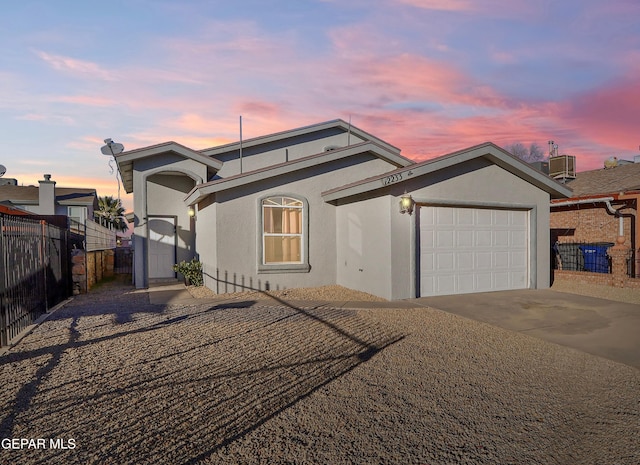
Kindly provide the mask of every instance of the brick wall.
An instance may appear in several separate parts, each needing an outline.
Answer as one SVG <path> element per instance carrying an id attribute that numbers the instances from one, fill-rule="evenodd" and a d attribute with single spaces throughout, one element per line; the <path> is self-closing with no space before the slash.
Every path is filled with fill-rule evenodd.
<path id="1" fill-rule="evenodd" d="M 553 244 L 556 240 L 562 243 L 571 242 L 615 242 L 619 232 L 619 219 L 609 213 L 603 203 L 594 205 L 576 205 L 571 208 L 553 209 L 550 215 L 551 240 Z M 623 221 L 624 227 L 625 243 L 631 246 L 633 242 L 631 234 L 631 218 L 624 216 Z"/>
<path id="2" fill-rule="evenodd" d="M 553 276 L 554 281 L 565 282 L 578 282 L 586 284 L 609 286 L 611 285 L 612 278 L 611 274 L 603 273 L 596 273 L 580 271 L 554 270 L 553 272 L 554 278 Z"/>
<path id="3" fill-rule="evenodd" d="M 609 248 L 607 252 L 611 258 L 612 264 L 611 273 L 597 273 L 582 271 L 560 270 L 552 270 L 552 282 L 563 282 L 582 283 L 587 286 L 590 285 L 599 285 L 624 288 L 633 288 L 640 289 L 640 278 L 630 278 L 627 272 L 627 260 L 630 250 L 627 246 L 617 246 Z"/>

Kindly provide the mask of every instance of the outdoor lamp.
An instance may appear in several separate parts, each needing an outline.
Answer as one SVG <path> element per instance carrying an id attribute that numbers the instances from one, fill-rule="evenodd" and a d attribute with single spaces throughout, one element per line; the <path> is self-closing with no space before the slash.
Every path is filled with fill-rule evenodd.
<path id="1" fill-rule="evenodd" d="M 405 194 L 401 196 L 400 203 L 400 213 L 405 214 L 403 213 L 407 213 L 410 215 L 412 214 L 414 207 L 415 203 L 410 194 L 407 194 L 405 190 Z"/>
<path id="2" fill-rule="evenodd" d="M 196 213 L 195 208 L 192 206 L 190 206 L 188 210 L 188 213 L 189 217 L 195 217 Z"/>

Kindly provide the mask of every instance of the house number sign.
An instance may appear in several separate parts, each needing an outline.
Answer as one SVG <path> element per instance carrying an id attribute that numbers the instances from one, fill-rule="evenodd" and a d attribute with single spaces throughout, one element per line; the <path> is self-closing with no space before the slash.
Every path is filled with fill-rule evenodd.
<path id="1" fill-rule="evenodd" d="M 402 181 L 403 177 L 402 178 L 402 173 L 398 173 L 386 177 L 382 179 L 382 184 L 385 186 L 394 183 Z"/>

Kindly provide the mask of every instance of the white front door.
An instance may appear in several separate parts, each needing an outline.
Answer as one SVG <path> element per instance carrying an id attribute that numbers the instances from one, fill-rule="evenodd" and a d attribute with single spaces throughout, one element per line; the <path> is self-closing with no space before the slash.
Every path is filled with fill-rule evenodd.
<path id="1" fill-rule="evenodd" d="M 148 217 L 149 239 L 149 279 L 164 278 L 171 278 L 176 277 L 172 267 L 176 263 L 176 219 L 173 217 Z"/>
<path id="2" fill-rule="evenodd" d="M 529 288 L 529 212 L 522 210 L 450 207 L 420 207 L 420 296 L 446 295 L 513 289 Z"/>

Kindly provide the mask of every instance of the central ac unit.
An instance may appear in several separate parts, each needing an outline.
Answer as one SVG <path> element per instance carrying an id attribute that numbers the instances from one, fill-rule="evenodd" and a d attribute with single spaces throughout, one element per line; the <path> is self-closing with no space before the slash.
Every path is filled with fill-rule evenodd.
<path id="1" fill-rule="evenodd" d="M 559 155 L 561 156 L 553 157 L 549 158 L 549 176 L 555 179 L 560 178 L 569 178 L 574 179 L 576 176 L 576 167 L 575 156 L 567 155 Z"/>

